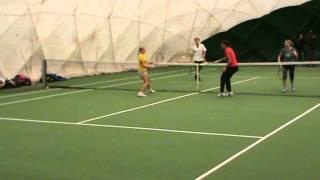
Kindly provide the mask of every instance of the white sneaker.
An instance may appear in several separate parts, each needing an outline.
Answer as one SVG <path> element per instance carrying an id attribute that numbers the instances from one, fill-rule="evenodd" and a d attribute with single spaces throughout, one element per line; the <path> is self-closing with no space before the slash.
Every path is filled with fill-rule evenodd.
<path id="1" fill-rule="evenodd" d="M 218 97 L 223 97 L 228 96 L 228 94 L 224 93 L 220 93 L 219 92 Z"/>
<path id="2" fill-rule="evenodd" d="M 287 92 L 287 88 L 283 88 L 282 91 L 282 93 L 286 93 Z"/>
<path id="3" fill-rule="evenodd" d="M 294 88 L 293 86 L 291 89 L 292 92 L 295 92 L 296 90 L 295 86 Z"/>
<path id="4" fill-rule="evenodd" d="M 150 93 L 154 93 L 157 92 L 153 89 L 149 89 L 148 92 Z"/>
<path id="5" fill-rule="evenodd" d="M 146 97 L 146 95 L 142 92 L 138 92 L 137 96 L 140 97 Z"/>
<path id="6" fill-rule="evenodd" d="M 227 96 L 233 96 L 234 95 L 233 91 L 229 92 L 228 91 Z"/>

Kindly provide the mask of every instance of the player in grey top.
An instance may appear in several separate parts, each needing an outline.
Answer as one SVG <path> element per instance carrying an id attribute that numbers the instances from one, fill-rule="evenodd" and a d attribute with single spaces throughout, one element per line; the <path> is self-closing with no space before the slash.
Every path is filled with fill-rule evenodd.
<path id="1" fill-rule="evenodd" d="M 294 43 L 290 40 L 286 40 L 284 43 L 284 48 L 283 48 L 278 56 L 278 62 L 293 62 L 297 60 L 298 58 L 298 54 L 296 50 L 293 46 L 294 46 Z M 285 93 L 287 92 L 287 77 L 288 73 L 289 73 L 291 85 L 291 90 L 294 92 L 296 90 L 294 85 L 295 69 L 295 65 L 283 65 L 282 67 L 281 65 L 283 75 L 282 80 L 283 84 L 283 88 L 282 92 Z"/>

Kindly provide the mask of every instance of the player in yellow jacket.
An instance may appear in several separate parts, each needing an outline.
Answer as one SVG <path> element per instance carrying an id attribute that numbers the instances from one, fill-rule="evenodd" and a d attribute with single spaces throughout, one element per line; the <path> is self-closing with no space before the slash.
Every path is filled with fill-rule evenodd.
<path id="1" fill-rule="evenodd" d="M 138 93 L 138 96 L 141 97 L 145 97 L 147 92 L 155 93 L 153 92 L 155 92 L 151 87 L 150 77 L 149 77 L 148 73 L 148 69 L 150 68 L 154 68 L 155 66 L 155 65 L 148 62 L 146 53 L 146 49 L 142 47 L 140 48 L 139 49 L 139 66 L 138 71 L 139 75 L 143 81 L 143 85 Z"/>

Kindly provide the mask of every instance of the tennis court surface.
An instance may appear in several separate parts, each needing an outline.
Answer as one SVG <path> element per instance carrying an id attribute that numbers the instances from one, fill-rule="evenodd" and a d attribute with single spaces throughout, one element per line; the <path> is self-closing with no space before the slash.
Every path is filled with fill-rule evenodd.
<path id="1" fill-rule="evenodd" d="M 157 92 L 139 99 L 136 95 L 141 83 L 135 71 L 79 78 L 50 84 L 53 88 L 47 89 L 36 88 L 30 89 L 8 90 L 0 92 L 0 148 L 0 179 L 177 179 L 235 179 L 239 180 L 258 179 L 286 179 L 295 180 L 320 178 L 320 145 L 318 139 L 320 135 L 320 67 L 297 66 L 296 92 L 281 93 L 281 79 L 276 68 L 270 67 L 242 67 L 232 80 L 235 97 L 218 97 L 219 77 L 222 67 L 204 67 L 201 71 L 201 81 L 198 86 L 194 79 L 192 69 L 185 67 L 158 68 L 151 71 L 152 85 Z"/>

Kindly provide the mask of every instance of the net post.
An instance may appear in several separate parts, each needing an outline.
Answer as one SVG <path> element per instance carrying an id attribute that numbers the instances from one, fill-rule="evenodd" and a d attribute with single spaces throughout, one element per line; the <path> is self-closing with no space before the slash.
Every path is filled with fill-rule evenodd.
<path id="1" fill-rule="evenodd" d="M 42 84 L 44 88 L 50 88 L 48 87 L 47 74 L 47 61 L 48 60 L 44 59 L 42 61 L 42 78 L 41 76 L 42 80 Z"/>
<path id="2" fill-rule="evenodd" d="M 198 93 L 200 90 L 200 64 L 198 63 L 196 63 L 196 89 Z"/>

